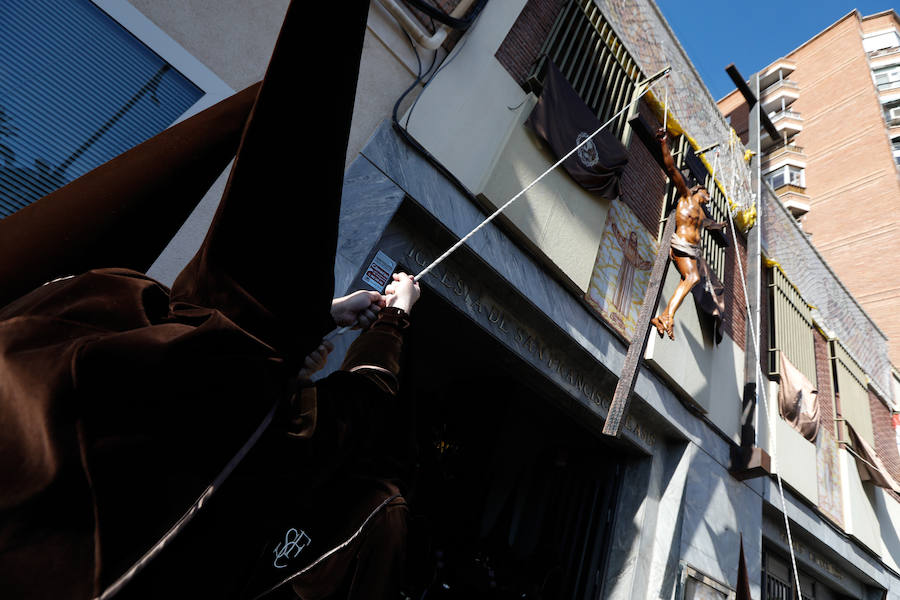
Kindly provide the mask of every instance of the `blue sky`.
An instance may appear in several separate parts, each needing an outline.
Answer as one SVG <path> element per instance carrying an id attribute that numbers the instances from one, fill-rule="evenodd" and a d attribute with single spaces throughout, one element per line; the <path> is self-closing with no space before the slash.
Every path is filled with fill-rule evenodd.
<path id="1" fill-rule="evenodd" d="M 864 16 L 895 8 L 890 3 L 861 0 L 856 3 L 838 0 L 796 0 L 792 2 L 761 0 L 752 3 L 732 0 L 655 0 L 715 99 L 720 99 L 735 87 L 723 69 L 733 61 L 745 78 L 799 46 L 855 8 Z"/>

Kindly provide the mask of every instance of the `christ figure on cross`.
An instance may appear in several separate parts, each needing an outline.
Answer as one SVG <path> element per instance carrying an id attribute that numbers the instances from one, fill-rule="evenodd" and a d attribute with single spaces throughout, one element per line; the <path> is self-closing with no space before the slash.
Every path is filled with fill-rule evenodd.
<path id="1" fill-rule="evenodd" d="M 708 191 L 703 183 L 698 183 L 689 188 L 682 173 L 676 168 L 667 141 L 666 129 L 660 128 L 657 133 L 667 173 L 678 191 L 679 197 L 675 212 L 676 227 L 670 242 L 670 256 L 681 276 L 681 280 L 663 312 L 651 320 L 651 324 L 656 328 L 661 338 L 665 333 L 674 341 L 674 315 L 686 296 L 701 279 L 697 263 L 698 259 L 702 259 L 701 236 L 702 228 L 713 230 L 722 230 L 726 223 L 713 221 L 707 217 L 704 206 L 710 199 Z"/>

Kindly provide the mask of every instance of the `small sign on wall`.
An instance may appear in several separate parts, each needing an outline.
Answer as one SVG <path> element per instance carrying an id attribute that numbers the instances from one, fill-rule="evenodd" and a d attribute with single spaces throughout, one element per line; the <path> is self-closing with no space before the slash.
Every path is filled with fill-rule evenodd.
<path id="1" fill-rule="evenodd" d="M 368 267 L 366 269 L 362 277 L 362 281 L 378 292 L 382 292 L 390 281 L 396 267 L 397 263 L 388 256 L 379 250 Z"/>

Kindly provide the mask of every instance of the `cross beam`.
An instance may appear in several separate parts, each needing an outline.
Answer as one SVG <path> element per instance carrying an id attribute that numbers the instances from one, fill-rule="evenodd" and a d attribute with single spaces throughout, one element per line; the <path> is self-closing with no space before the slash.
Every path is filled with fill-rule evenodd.
<path id="1" fill-rule="evenodd" d="M 732 62 L 725 69 L 727 73 L 741 93 L 751 110 L 758 101 L 757 95 L 753 92 L 736 67 Z M 760 109 L 759 113 L 762 125 L 769 134 L 772 140 L 779 140 L 781 135 L 771 120 L 765 112 Z"/>

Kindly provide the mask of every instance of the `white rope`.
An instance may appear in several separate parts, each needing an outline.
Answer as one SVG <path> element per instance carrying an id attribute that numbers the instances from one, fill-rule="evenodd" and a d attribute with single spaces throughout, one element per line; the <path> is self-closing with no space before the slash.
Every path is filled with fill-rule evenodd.
<path id="1" fill-rule="evenodd" d="M 560 165 L 622 114 L 628 110 L 644 96 L 650 88 L 653 82 L 649 80 L 645 82 L 646 88 L 634 99 L 604 123 L 596 130 L 524 188 L 484 220 L 476 227 L 418 273 L 413 279 L 417 282 L 489 223 L 515 201 Z M 325 336 L 323 340 L 330 340 L 352 329 L 357 323 L 350 325 L 336 328 Z M 661 74 L 654 76 L 654 78 L 668 73 L 668 69 Z M 665 112 L 667 112 L 667 102 L 668 86 L 666 92 L 666 105 Z"/>
<path id="2" fill-rule="evenodd" d="M 590 140 L 638 101 L 650 88 L 649 84 L 638 96 L 614 115 L 580 143 L 504 204 L 440 256 L 427 266 L 414 277 L 417 282 L 484 227 L 509 206 L 577 151 Z"/>
<path id="3" fill-rule="evenodd" d="M 766 396 L 765 382 L 760 364 L 759 344 L 751 314 L 748 290 L 742 264 L 739 258 L 738 245 L 733 218 L 730 210 L 728 210 L 730 225 L 735 251 L 735 261 L 738 266 L 744 293 L 745 306 L 753 345 L 756 358 L 757 382 L 757 392 L 762 401 L 763 407 L 767 417 L 767 430 L 771 429 L 770 425 L 772 421 Z M 781 475 L 778 466 L 776 437 L 769 430 L 772 466 L 776 476 L 780 498 L 782 512 L 784 521 L 791 560 L 792 570 L 797 591 L 797 598 L 803 598 L 800 585 L 789 520 L 787 514 L 786 504 Z M 715 158 L 718 159 L 718 150 Z"/>
<path id="4" fill-rule="evenodd" d="M 665 79 L 664 105 L 664 113 L 663 130 L 668 131 L 667 127 L 668 105 L 668 95 L 669 89 L 668 74 Z"/>

